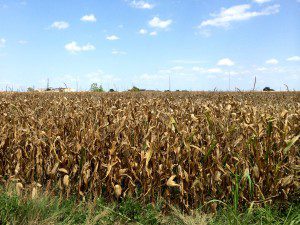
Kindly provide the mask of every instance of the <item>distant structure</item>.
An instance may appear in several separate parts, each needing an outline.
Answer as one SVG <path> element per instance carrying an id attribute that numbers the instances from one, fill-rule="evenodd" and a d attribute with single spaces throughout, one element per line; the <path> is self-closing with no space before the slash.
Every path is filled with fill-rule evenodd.
<path id="1" fill-rule="evenodd" d="M 65 87 L 67 88 L 58 87 L 60 88 L 50 88 L 47 90 L 45 91 L 54 92 L 75 92 L 75 89 L 69 88 Z"/>
<path id="2" fill-rule="evenodd" d="M 54 88 L 50 87 L 50 82 L 48 77 L 47 79 L 47 86 L 45 90 L 41 90 L 39 91 L 54 92 L 74 92 L 77 90 L 70 88 L 69 89 L 66 83 L 64 83 L 65 87 L 63 88 L 64 87 Z"/>
<path id="3" fill-rule="evenodd" d="M 132 88 L 127 91 L 132 92 L 143 92 L 147 90 L 145 89 L 141 89 L 135 86 L 132 87 Z"/>
<path id="4" fill-rule="evenodd" d="M 70 88 L 63 88 L 61 87 L 57 88 L 53 88 L 49 87 L 46 89 L 34 89 L 30 87 L 30 88 L 27 89 L 27 92 L 63 92 L 65 93 L 70 92 L 74 92 L 77 90 Z"/>

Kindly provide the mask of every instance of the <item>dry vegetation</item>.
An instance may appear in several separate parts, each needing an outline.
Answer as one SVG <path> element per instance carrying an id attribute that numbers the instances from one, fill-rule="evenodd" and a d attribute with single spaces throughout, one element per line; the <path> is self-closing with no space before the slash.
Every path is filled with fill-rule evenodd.
<path id="1" fill-rule="evenodd" d="M 224 202 L 233 202 L 235 206 L 261 202 L 288 201 L 299 197 L 300 154 L 299 156 L 300 112 L 299 93 L 187 93 L 125 93 L 95 94 L 89 93 L 75 94 L 45 93 L 0 93 L 0 181 L 3 185 L 14 184 L 18 193 L 30 191 L 33 198 L 42 192 L 57 192 L 62 196 L 101 196 L 109 200 L 132 196 L 146 202 L 155 202 L 161 197 L 168 203 L 190 210 L 215 198 Z"/>

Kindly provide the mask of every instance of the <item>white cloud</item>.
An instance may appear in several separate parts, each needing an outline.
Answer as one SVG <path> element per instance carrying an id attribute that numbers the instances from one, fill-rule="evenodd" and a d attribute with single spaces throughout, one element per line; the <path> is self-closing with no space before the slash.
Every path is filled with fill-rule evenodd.
<path id="1" fill-rule="evenodd" d="M 267 68 L 265 67 L 260 67 L 255 70 L 262 72 L 265 71 L 267 71 Z"/>
<path id="2" fill-rule="evenodd" d="M 71 42 L 65 45 L 65 49 L 70 52 L 73 53 L 81 52 L 86 51 L 91 51 L 95 50 L 95 47 L 92 45 L 88 43 L 88 44 L 81 46 L 78 45 L 77 42 L 73 41 L 74 42 Z"/>
<path id="3" fill-rule="evenodd" d="M 28 41 L 24 40 L 20 40 L 17 42 L 21 45 L 25 45 L 28 44 Z"/>
<path id="4" fill-rule="evenodd" d="M 52 23 L 51 28 L 55 28 L 56 29 L 61 30 L 69 28 L 69 23 L 64 21 L 56 21 Z"/>
<path id="5" fill-rule="evenodd" d="M 224 59 L 220 59 L 217 64 L 219 66 L 232 66 L 236 64 L 230 59 L 228 58 L 222 58 Z"/>
<path id="6" fill-rule="evenodd" d="M 144 29 L 140 29 L 139 32 L 139 34 L 144 35 L 149 34 L 151 36 L 156 36 L 158 34 L 157 31 L 153 31 L 149 33 L 148 34 L 148 30 Z"/>
<path id="7" fill-rule="evenodd" d="M 300 56 L 293 56 L 286 59 L 288 61 L 293 61 L 297 62 L 300 61 Z M 299 0 L 299 1 L 300 1 L 300 0 Z"/>
<path id="8" fill-rule="evenodd" d="M 125 55 L 128 54 L 124 51 L 122 51 L 115 49 L 113 49 L 111 53 L 114 55 Z"/>
<path id="9" fill-rule="evenodd" d="M 98 70 L 98 71 L 88 74 L 85 76 L 89 82 L 90 83 L 97 83 L 101 84 L 108 83 L 112 83 L 120 81 L 121 79 L 112 75 L 104 73 L 102 70 Z"/>
<path id="10" fill-rule="evenodd" d="M 140 0 L 141 1 L 134 0 L 130 2 L 130 6 L 134 8 L 143 9 L 153 9 L 154 7 L 154 5 L 144 1 Z"/>
<path id="11" fill-rule="evenodd" d="M 149 32 L 145 29 L 140 29 L 139 32 L 140 34 L 144 34 L 143 35 L 148 33 Z"/>
<path id="12" fill-rule="evenodd" d="M 157 72 L 160 74 L 171 74 L 172 72 L 172 70 L 168 69 L 162 69 Z"/>
<path id="13" fill-rule="evenodd" d="M 272 59 L 267 60 L 266 63 L 267 64 L 275 65 L 279 63 L 277 59 L 272 58 Z"/>
<path id="14" fill-rule="evenodd" d="M 151 75 L 147 73 L 142 74 L 139 78 L 141 80 L 151 81 L 158 80 L 164 80 L 168 79 L 168 76 L 161 74 L 157 74 Z"/>
<path id="15" fill-rule="evenodd" d="M 266 67 L 259 67 L 255 68 L 255 70 L 266 74 L 275 74 L 284 73 L 286 75 L 298 74 L 298 77 L 300 73 L 300 69 L 298 68 L 292 68 L 286 67 L 275 65 L 274 66 Z"/>
<path id="16" fill-rule="evenodd" d="M 5 47 L 6 41 L 6 39 L 2 38 L 0 38 L 0 48 L 3 47 Z"/>
<path id="17" fill-rule="evenodd" d="M 248 4 L 242 4 L 244 5 L 239 5 L 233 6 L 229 8 L 222 8 L 219 14 L 212 14 L 210 15 L 214 18 L 202 21 L 199 27 L 200 28 L 211 26 L 218 27 L 225 27 L 225 28 L 230 26 L 231 22 L 248 20 L 255 17 L 264 16 L 275 14 L 279 12 L 280 5 L 276 4 L 265 8 L 260 11 L 250 11 L 252 5 Z"/>
<path id="18" fill-rule="evenodd" d="M 174 71 L 181 71 L 185 68 L 181 66 L 174 66 L 176 67 L 172 67 L 171 70 Z"/>
<path id="19" fill-rule="evenodd" d="M 268 2 L 273 1 L 271 0 L 252 0 L 255 2 L 259 4 L 267 3 Z"/>
<path id="20" fill-rule="evenodd" d="M 206 71 L 209 73 L 222 73 L 223 71 L 219 68 L 211 68 Z"/>
<path id="21" fill-rule="evenodd" d="M 94 14 L 88 14 L 90 15 L 86 15 L 81 18 L 81 21 L 88 22 L 96 22 L 97 20 L 97 19 Z"/>
<path id="22" fill-rule="evenodd" d="M 168 27 L 172 24 L 172 20 L 168 19 L 170 20 L 162 20 L 158 17 L 155 17 L 149 21 L 149 25 L 152 27 L 157 28 L 161 28 L 163 29 Z"/>
<path id="23" fill-rule="evenodd" d="M 155 31 L 151 32 L 148 34 L 151 36 L 156 36 L 157 34 L 157 32 Z"/>
<path id="24" fill-rule="evenodd" d="M 206 61 L 196 60 L 191 60 L 181 59 L 177 59 L 175 60 L 171 60 L 170 62 L 174 63 L 189 64 L 201 64 L 205 62 Z"/>
<path id="25" fill-rule="evenodd" d="M 204 68 L 196 66 L 195 65 L 192 69 L 192 71 L 197 72 L 203 72 L 206 70 Z"/>
<path id="26" fill-rule="evenodd" d="M 220 68 L 217 67 L 213 68 L 207 68 L 196 66 L 195 66 L 191 68 L 185 67 L 178 65 L 180 66 L 175 66 L 168 69 L 162 69 L 158 71 L 158 74 L 167 75 L 172 75 L 185 76 L 196 77 L 200 74 L 221 74 L 225 72 Z"/>
<path id="27" fill-rule="evenodd" d="M 113 41 L 121 39 L 119 37 L 115 35 L 110 35 L 112 36 L 107 36 L 106 39 L 110 41 Z"/>
<path id="28" fill-rule="evenodd" d="M 199 32 L 195 33 L 198 34 L 203 37 L 206 38 L 210 37 L 212 34 L 210 30 L 206 29 L 200 29 Z"/>
<path id="29" fill-rule="evenodd" d="M 195 67 L 192 68 L 192 71 L 199 73 L 208 73 L 213 74 L 220 73 L 224 72 L 219 68 L 210 68 L 208 69 L 200 67 L 195 66 Z"/>

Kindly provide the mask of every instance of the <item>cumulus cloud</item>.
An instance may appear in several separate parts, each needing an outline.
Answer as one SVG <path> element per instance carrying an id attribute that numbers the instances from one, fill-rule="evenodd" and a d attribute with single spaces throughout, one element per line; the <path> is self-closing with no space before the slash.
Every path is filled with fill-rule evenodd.
<path id="1" fill-rule="evenodd" d="M 153 9 L 154 7 L 154 5 L 149 3 L 145 1 L 139 0 L 141 1 L 138 1 L 134 0 L 130 2 L 130 6 L 134 8 L 143 9 Z"/>
<path id="2" fill-rule="evenodd" d="M 81 46 L 77 44 L 78 43 L 74 41 L 72 42 L 71 42 L 65 45 L 65 49 L 70 52 L 72 53 L 76 53 L 86 51 L 91 51 L 95 50 L 95 47 L 92 45 L 88 43 L 88 44 Z"/>
<path id="3" fill-rule="evenodd" d="M 230 60 L 232 59 L 226 58 L 222 58 L 224 59 L 220 59 L 217 64 L 219 66 L 231 66 L 235 65 L 234 61 Z"/>
<path id="4" fill-rule="evenodd" d="M 61 30 L 69 28 L 69 23 L 64 21 L 56 21 L 52 23 L 51 28 L 52 28 L 56 29 Z"/>
<path id="5" fill-rule="evenodd" d="M 151 32 L 148 34 L 151 36 L 156 36 L 157 34 L 157 32 L 155 31 Z"/>
<path id="6" fill-rule="evenodd" d="M 205 62 L 206 61 L 198 60 L 193 60 L 181 59 L 177 59 L 175 60 L 174 60 L 169 61 L 173 63 L 188 64 L 201 64 Z"/>
<path id="7" fill-rule="evenodd" d="M 256 70 L 261 72 L 266 71 L 267 71 L 267 68 L 265 67 L 258 67 L 260 68 L 256 68 Z"/>
<path id="8" fill-rule="evenodd" d="M 259 4 L 268 3 L 266 2 L 270 2 L 273 0 L 252 0 L 255 2 Z"/>
<path id="9" fill-rule="evenodd" d="M 20 40 L 17 42 L 21 45 L 25 45 L 28 44 L 28 41 L 24 40 Z"/>
<path id="10" fill-rule="evenodd" d="M 225 28 L 230 26 L 232 22 L 242 21 L 249 20 L 249 19 L 261 16 L 266 16 L 278 13 L 280 8 L 280 5 L 276 4 L 276 5 L 269 6 L 259 11 L 251 11 L 251 5 L 249 4 L 242 4 L 244 5 L 239 5 L 233 6 L 229 8 L 222 8 L 220 12 L 216 14 L 212 14 L 210 15 L 214 18 L 202 21 L 198 28 L 201 28 L 210 26 L 217 27 L 225 27 Z"/>
<path id="11" fill-rule="evenodd" d="M 300 61 L 300 56 L 293 56 L 286 59 L 288 61 L 293 61 L 297 62 Z"/>
<path id="12" fill-rule="evenodd" d="M 272 58 L 272 59 L 267 60 L 266 63 L 266 64 L 275 65 L 279 63 L 277 59 Z"/>
<path id="13" fill-rule="evenodd" d="M 198 67 L 196 66 L 192 68 L 192 71 L 199 73 L 206 73 L 213 74 L 222 73 L 223 71 L 219 68 L 210 68 L 206 69 L 208 68 Z"/>
<path id="14" fill-rule="evenodd" d="M 211 68 L 206 71 L 209 73 L 222 73 L 223 71 L 219 68 Z"/>
<path id="15" fill-rule="evenodd" d="M 185 68 L 182 66 L 175 66 L 173 67 L 169 70 L 176 71 L 181 71 Z"/>
<path id="16" fill-rule="evenodd" d="M 6 41 L 6 39 L 2 38 L 0 38 L 0 47 L 5 47 Z"/>
<path id="17" fill-rule="evenodd" d="M 198 66 L 194 66 L 191 68 L 186 68 L 182 66 L 174 66 L 174 67 L 167 69 L 159 70 L 158 72 L 161 74 L 172 74 L 176 73 L 178 75 L 188 75 L 205 74 L 218 74 L 223 73 L 223 70 L 220 68 L 206 68 Z"/>
<path id="18" fill-rule="evenodd" d="M 115 49 L 113 49 L 111 53 L 114 55 L 125 55 L 128 54 L 124 51 L 122 51 Z"/>
<path id="19" fill-rule="evenodd" d="M 158 34 L 157 31 L 148 32 L 148 30 L 144 29 L 140 29 L 139 32 L 139 34 L 144 35 L 149 34 L 151 36 L 156 36 Z"/>
<path id="20" fill-rule="evenodd" d="M 96 22 L 97 20 L 96 16 L 94 14 L 90 14 L 88 15 L 84 15 L 81 19 L 81 21 L 88 22 Z"/>
<path id="21" fill-rule="evenodd" d="M 139 78 L 142 80 L 150 81 L 157 80 L 164 80 L 168 79 L 168 76 L 160 74 L 151 74 L 153 75 L 146 73 L 142 74 Z"/>
<path id="22" fill-rule="evenodd" d="M 158 17 L 157 16 L 155 17 L 149 21 L 149 24 L 151 27 L 164 29 L 168 27 L 172 24 L 172 20 L 170 19 L 166 20 L 162 20 Z"/>
<path id="23" fill-rule="evenodd" d="M 85 76 L 90 83 L 97 83 L 101 84 L 108 83 L 114 83 L 120 81 L 121 79 L 113 75 L 107 74 L 102 71 L 103 70 L 98 70 L 98 71 L 90 73 Z"/>
<path id="24" fill-rule="evenodd" d="M 115 35 L 109 35 L 111 36 L 107 36 L 106 39 L 110 41 L 113 41 L 121 39 L 117 36 Z"/>
<path id="25" fill-rule="evenodd" d="M 140 34 L 144 34 L 143 35 L 148 33 L 149 32 L 145 29 L 140 29 L 139 32 Z"/>
<path id="26" fill-rule="evenodd" d="M 198 34 L 203 37 L 206 38 L 210 37 L 212 34 L 212 32 L 210 30 L 206 29 L 200 29 L 199 32 L 195 33 Z"/>
<path id="27" fill-rule="evenodd" d="M 275 65 L 274 66 L 266 67 L 259 67 L 255 68 L 257 72 L 258 71 L 267 74 L 273 74 L 277 73 L 278 74 L 280 73 L 286 75 L 290 75 L 297 74 L 299 77 L 300 79 L 299 72 L 300 74 L 300 69 L 298 68 L 292 68 L 286 67 Z"/>

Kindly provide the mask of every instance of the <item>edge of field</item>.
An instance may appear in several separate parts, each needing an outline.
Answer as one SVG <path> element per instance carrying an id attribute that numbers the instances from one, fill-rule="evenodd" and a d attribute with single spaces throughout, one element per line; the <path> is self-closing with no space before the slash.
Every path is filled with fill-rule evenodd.
<path id="1" fill-rule="evenodd" d="M 136 199 L 126 199 L 109 203 L 101 198 L 90 200 L 79 200 L 75 197 L 64 199 L 57 196 L 50 196 L 45 194 L 41 194 L 37 196 L 20 196 L 12 189 L 8 189 L 0 188 L 0 224 L 77 224 L 86 224 L 90 225 L 103 224 L 148 224 L 153 225 L 158 224 L 191 225 L 222 224 L 287 224 L 300 224 L 300 206 L 299 201 L 285 205 L 276 204 L 272 206 L 264 205 L 256 205 L 252 204 L 248 207 L 236 211 L 233 206 L 214 200 L 219 203 L 215 214 L 207 213 L 211 211 L 209 208 L 204 206 L 187 214 L 172 206 L 169 206 L 167 212 L 163 201 L 158 201 L 155 205 L 149 204 L 145 205 L 140 201 Z"/>

